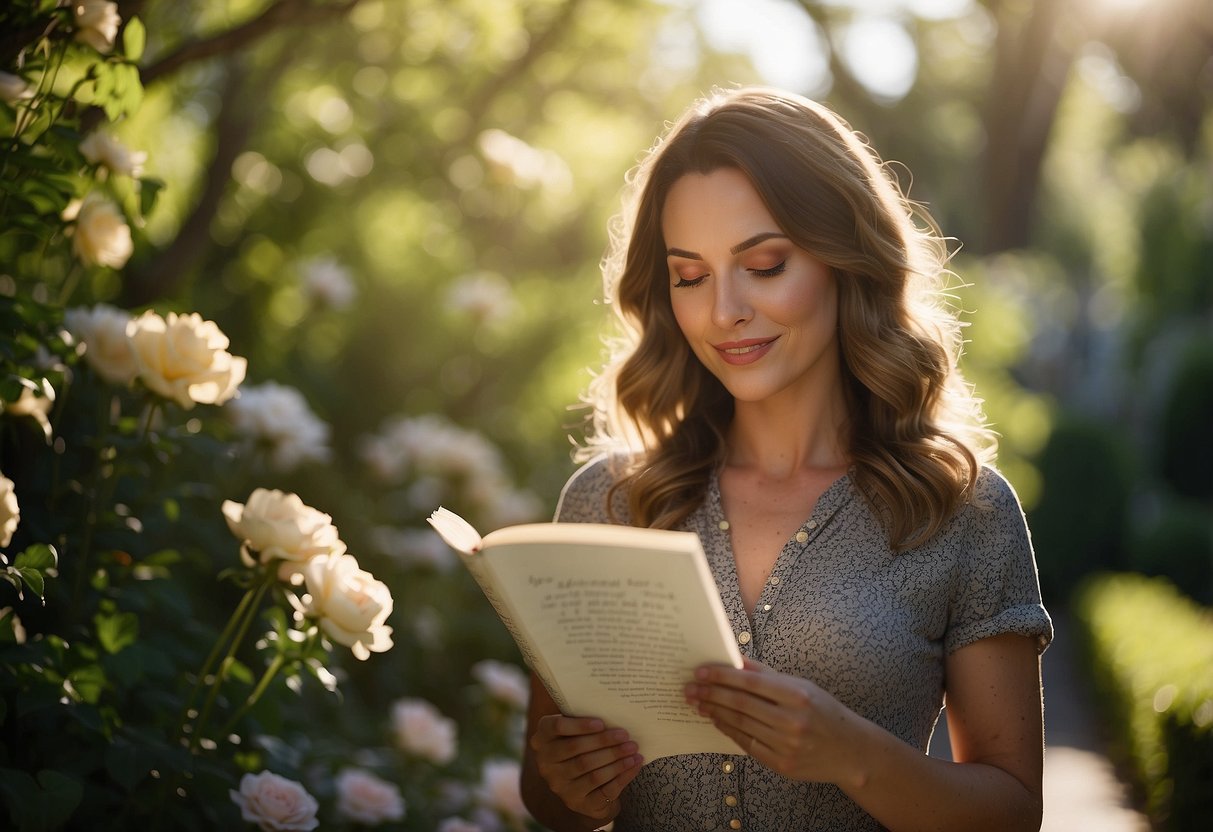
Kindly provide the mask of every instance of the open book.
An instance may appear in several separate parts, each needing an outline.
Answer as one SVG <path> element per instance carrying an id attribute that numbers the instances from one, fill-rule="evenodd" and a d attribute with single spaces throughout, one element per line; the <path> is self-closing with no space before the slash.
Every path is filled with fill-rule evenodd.
<path id="1" fill-rule="evenodd" d="M 716 662 L 741 668 L 742 660 L 697 534 L 602 524 L 546 523 L 506 527 L 481 537 L 472 526 L 456 514 L 440 507 L 428 520 L 447 543 L 455 549 L 516 642 L 527 664 L 535 671 L 565 715 L 601 717 L 608 725 L 626 728 L 646 761 L 677 754 L 708 752 L 743 754 L 739 747 L 686 704 L 682 691 L 697 665 Z"/>

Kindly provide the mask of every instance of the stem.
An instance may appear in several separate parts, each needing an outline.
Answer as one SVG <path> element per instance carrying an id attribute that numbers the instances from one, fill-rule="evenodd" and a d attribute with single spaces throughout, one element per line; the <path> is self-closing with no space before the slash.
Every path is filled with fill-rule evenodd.
<path id="1" fill-rule="evenodd" d="M 153 398 L 149 402 L 146 412 L 145 419 L 140 431 L 140 441 L 146 441 L 150 433 L 155 414 L 160 406 L 159 400 Z"/>
<path id="2" fill-rule="evenodd" d="M 257 592 L 257 587 L 247 590 L 230 617 L 223 631 L 215 642 L 200 671 L 193 687 L 184 704 L 181 715 L 178 721 L 179 726 L 179 736 L 183 735 L 189 717 L 189 713 L 197 696 L 209 675 L 225 645 L 229 644 L 229 639 L 243 620 Z"/>
<path id="3" fill-rule="evenodd" d="M 263 580 L 253 592 L 253 599 L 249 608 L 232 639 L 215 675 L 201 712 L 195 723 L 189 746 L 191 751 L 196 751 L 202 739 L 205 726 L 208 721 L 222 685 L 232 664 L 235 660 L 235 653 L 245 636 L 263 597 L 271 583 L 275 580 L 272 572 L 268 569 Z"/>
<path id="4" fill-rule="evenodd" d="M 286 662 L 283 653 L 279 652 L 267 668 L 256 686 L 242 705 L 231 716 L 220 731 L 218 735 L 222 737 L 228 736 L 235 727 L 239 719 L 245 715 L 257 702 L 274 677 Z"/>

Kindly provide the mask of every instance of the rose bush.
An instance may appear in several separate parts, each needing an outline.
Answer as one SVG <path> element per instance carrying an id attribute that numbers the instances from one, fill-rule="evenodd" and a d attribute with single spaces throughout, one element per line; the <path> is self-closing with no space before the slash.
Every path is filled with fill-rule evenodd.
<path id="1" fill-rule="evenodd" d="M 481 789 L 482 761 L 519 752 L 515 669 L 469 670 L 482 657 L 517 658 L 511 643 L 472 582 L 423 523 L 438 498 L 462 502 L 481 525 L 537 505 L 530 493 L 514 486 L 500 450 L 484 437 L 438 416 L 386 416 L 386 424 L 407 424 L 402 464 L 367 458 L 391 476 L 375 487 L 358 457 L 359 435 L 333 436 L 297 389 L 271 381 L 245 386 L 250 363 L 264 376 L 298 369 L 291 354 L 276 362 L 242 329 L 222 331 L 244 312 L 220 307 L 200 280 L 153 311 L 137 300 L 146 247 L 163 239 L 147 222 L 163 183 L 146 172 L 158 162 L 114 139 L 114 125 L 139 136 L 140 58 L 146 38 L 140 20 L 123 21 L 115 3 L 92 0 L 63 4 L 18 0 L 0 15 L 32 38 L 0 72 L 0 127 L 7 137 L 0 217 L 0 748 L 0 827 L 30 832 L 85 828 L 106 832 L 130 829 L 348 829 L 354 824 L 429 831 L 443 823 L 494 832 L 517 823 Z M 286 285 L 282 294 L 312 317 L 352 302 L 354 279 L 336 258 L 314 257 L 301 285 Z M 332 518 L 339 517 L 358 559 L 350 556 Z M 156 49 L 171 47 L 173 35 L 157 32 Z"/>

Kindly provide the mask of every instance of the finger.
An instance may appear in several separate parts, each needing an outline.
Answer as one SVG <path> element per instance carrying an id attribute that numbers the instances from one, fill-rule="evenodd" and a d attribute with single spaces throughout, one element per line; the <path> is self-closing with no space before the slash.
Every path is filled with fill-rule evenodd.
<path id="1" fill-rule="evenodd" d="M 572 717 L 561 715 L 550 715 L 541 718 L 538 722 L 539 732 L 557 736 L 570 737 L 598 733 L 605 730 L 605 725 L 601 719 L 584 717 Z"/>

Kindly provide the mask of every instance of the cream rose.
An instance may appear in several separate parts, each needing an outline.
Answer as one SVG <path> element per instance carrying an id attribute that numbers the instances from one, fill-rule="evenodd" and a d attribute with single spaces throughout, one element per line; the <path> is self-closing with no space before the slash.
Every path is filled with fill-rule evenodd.
<path id="1" fill-rule="evenodd" d="M 345 545 L 339 538 L 330 516 L 304 504 L 296 494 L 259 488 L 254 490 L 245 505 L 229 500 L 223 502 L 221 509 L 230 530 L 242 543 L 241 555 L 246 565 L 252 566 L 258 561 L 266 565 L 276 560 L 282 561 L 278 574 L 284 579 L 300 570 L 305 563 L 319 556 L 345 553 Z"/>
<path id="2" fill-rule="evenodd" d="M 359 824 L 374 825 L 403 818 L 405 813 L 405 803 L 398 787 L 368 771 L 357 769 L 345 769 L 339 773 L 335 782 L 338 800 L 337 805 L 338 812 L 344 817 Z"/>
<path id="3" fill-rule="evenodd" d="M 264 770 L 259 775 L 245 774 L 241 780 L 239 791 L 229 790 L 231 798 L 241 810 L 242 817 L 245 821 L 258 824 L 264 832 L 308 832 L 317 828 L 319 823 L 316 817 L 319 807 L 317 802 L 299 783 Z"/>
<path id="4" fill-rule="evenodd" d="M 75 308 L 67 310 L 64 315 L 64 325 L 75 339 L 84 345 L 84 357 L 89 366 L 108 382 L 121 385 L 130 384 L 138 374 L 138 368 L 126 329 L 132 317 L 122 310 L 103 304 L 98 304 L 92 308 Z"/>
<path id="5" fill-rule="evenodd" d="M 8 547 L 20 521 L 19 505 L 16 497 L 14 483 L 2 474 L 0 474 L 0 548 Z"/>
<path id="6" fill-rule="evenodd" d="M 75 222 L 72 234 L 72 246 L 74 254 L 85 266 L 102 265 L 117 269 L 124 266 L 133 252 L 133 245 L 130 229 L 118 207 L 112 202 L 96 192 L 89 192 L 80 203 L 73 202 L 64 213 L 64 218 Z"/>
<path id="7" fill-rule="evenodd" d="M 391 718 L 394 732 L 398 745 L 405 751 L 444 766 L 454 760 L 457 752 L 457 726 L 454 721 L 442 715 L 435 706 L 425 700 L 410 698 L 396 700 L 392 707 Z"/>
<path id="8" fill-rule="evenodd" d="M 100 164 L 116 174 L 137 177 L 142 173 L 142 167 L 147 158 L 147 153 L 142 151 L 132 151 L 110 134 L 102 130 L 96 130 L 88 135 L 79 145 L 80 152 L 90 164 Z"/>
<path id="9" fill-rule="evenodd" d="M 109 53 L 113 48 L 121 20 L 116 2 L 108 0 L 74 0 L 73 7 L 76 29 L 75 40 L 85 43 L 102 53 Z"/>
<path id="10" fill-rule="evenodd" d="M 196 313 L 181 315 L 170 312 L 165 318 L 150 310 L 131 321 L 127 330 L 142 381 L 154 392 L 176 402 L 184 409 L 192 409 L 195 404 L 222 404 L 234 396 L 246 373 L 246 359 L 228 354 L 229 340 L 213 322 L 204 320 Z"/>
<path id="11" fill-rule="evenodd" d="M 0 412 L 6 412 L 14 416 L 24 416 L 34 419 L 39 425 L 49 442 L 52 437 L 52 428 L 50 423 L 49 414 L 55 400 L 55 390 L 44 378 L 36 391 L 34 387 L 23 386 L 21 394 L 17 400 L 10 402 L 0 401 Z"/>
<path id="12" fill-rule="evenodd" d="M 391 628 L 384 623 L 393 610 L 393 601 L 389 589 L 369 573 L 360 569 L 356 559 L 349 555 L 321 555 L 308 562 L 303 571 L 307 590 L 304 600 L 304 614 L 317 620 L 323 632 L 335 641 L 351 648 L 355 657 L 364 661 L 373 652 L 384 652 L 392 647 Z"/>

